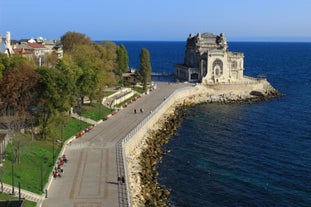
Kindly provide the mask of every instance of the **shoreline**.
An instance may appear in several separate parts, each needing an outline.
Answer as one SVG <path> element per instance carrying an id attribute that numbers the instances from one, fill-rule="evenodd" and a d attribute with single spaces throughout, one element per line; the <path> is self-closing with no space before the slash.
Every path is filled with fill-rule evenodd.
<path id="1" fill-rule="evenodd" d="M 185 110 L 186 112 L 189 107 L 199 104 L 217 103 L 218 104 L 248 104 L 265 100 L 272 98 L 283 96 L 265 80 L 260 80 L 250 87 L 245 87 L 245 84 L 231 86 L 233 85 L 220 85 L 206 86 L 198 85 L 194 87 L 196 93 L 191 93 L 178 98 L 174 97 L 179 95 L 173 93 L 169 98 L 175 99 L 161 115 L 147 132 L 143 134 L 140 141 L 130 153 L 126 156 L 128 172 L 129 187 L 132 204 L 132 206 L 138 207 L 147 205 L 160 206 L 169 206 L 168 199 L 170 192 L 166 189 L 161 187 L 157 181 L 158 174 L 157 169 L 157 165 L 161 160 L 163 155 L 167 153 L 162 151 L 162 146 L 167 143 L 172 136 L 176 133 L 177 128 L 186 116 Z"/>

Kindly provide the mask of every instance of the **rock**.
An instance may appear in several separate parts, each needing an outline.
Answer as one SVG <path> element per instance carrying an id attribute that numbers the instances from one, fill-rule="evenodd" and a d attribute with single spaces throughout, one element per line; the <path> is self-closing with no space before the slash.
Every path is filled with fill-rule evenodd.
<path id="1" fill-rule="evenodd" d="M 264 94 L 262 92 L 258 91 L 251 91 L 250 94 L 251 95 L 259 97 L 264 97 Z"/>

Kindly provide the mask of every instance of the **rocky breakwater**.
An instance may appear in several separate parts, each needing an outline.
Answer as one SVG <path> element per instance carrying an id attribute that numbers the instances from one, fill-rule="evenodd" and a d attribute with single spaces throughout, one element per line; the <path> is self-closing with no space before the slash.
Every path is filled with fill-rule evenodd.
<path id="1" fill-rule="evenodd" d="M 157 124 L 156 129 L 150 131 L 144 140 L 144 142 L 137 152 L 137 150 L 130 156 L 132 161 L 136 159 L 135 163 L 129 161 L 129 168 L 131 168 L 130 182 L 130 186 L 132 198 L 132 206 L 155 206 L 159 207 L 164 206 L 168 206 L 168 199 L 170 192 L 158 184 L 157 180 L 158 176 L 157 168 L 157 164 L 161 162 L 162 156 L 169 152 L 163 150 L 162 146 L 168 142 L 170 137 L 175 135 L 178 127 L 182 121 L 186 116 L 188 107 L 193 103 L 185 100 L 183 103 L 171 108 L 170 109 Z"/>
<path id="2" fill-rule="evenodd" d="M 157 180 L 158 176 L 157 168 L 157 164 L 161 162 L 162 156 L 169 152 L 163 151 L 162 146 L 168 142 L 170 137 L 176 134 L 177 128 L 186 116 L 187 109 L 194 104 L 209 103 L 218 103 L 222 104 L 237 103 L 250 103 L 265 100 L 269 98 L 278 97 L 282 95 L 282 94 L 272 87 L 268 81 L 264 80 L 258 80 L 258 81 L 236 84 L 224 84 L 205 86 L 207 85 L 196 85 L 189 95 L 176 101 L 163 115 L 159 121 L 153 126 L 153 130 L 149 130 L 142 140 L 142 142 L 127 156 L 127 160 L 129 175 L 129 184 L 132 206 L 136 207 L 149 206 L 169 206 L 168 199 L 170 192 L 158 184 Z"/>
<path id="3" fill-rule="evenodd" d="M 278 91 L 265 79 L 258 80 L 245 80 L 241 83 L 229 84 L 219 84 L 203 86 L 198 86 L 202 92 L 193 96 L 197 103 L 214 103 L 227 104 L 246 103 L 250 103 L 257 102 L 270 99 L 270 98 L 274 98 L 279 97 L 285 95 Z"/>

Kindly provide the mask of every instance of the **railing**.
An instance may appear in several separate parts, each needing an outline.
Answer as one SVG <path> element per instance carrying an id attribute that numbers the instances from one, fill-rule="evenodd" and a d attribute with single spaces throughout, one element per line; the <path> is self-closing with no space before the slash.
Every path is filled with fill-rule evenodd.
<path id="1" fill-rule="evenodd" d="M 125 146 L 128 141 L 138 132 L 143 128 L 144 128 L 151 118 L 155 117 L 157 120 L 160 116 L 158 113 L 161 109 L 171 101 L 175 102 L 175 98 L 177 94 L 190 89 L 193 89 L 193 87 L 184 87 L 186 88 L 181 88 L 176 90 L 167 98 L 153 111 L 144 119 L 132 130 L 122 139 L 116 144 L 117 160 L 117 170 L 118 176 L 124 176 L 125 178 L 125 188 L 124 190 L 124 185 L 119 185 L 118 189 L 119 197 L 119 205 L 120 207 L 127 206 L 131 207 L 132 206 L 129 185 L 129 175 L 127 165 L 128 167 L 125 152 Z"/>

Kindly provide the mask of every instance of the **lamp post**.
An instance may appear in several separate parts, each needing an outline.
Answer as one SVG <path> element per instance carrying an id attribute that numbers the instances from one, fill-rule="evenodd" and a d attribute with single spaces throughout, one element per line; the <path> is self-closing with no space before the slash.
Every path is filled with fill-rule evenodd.
<path id="1" fill-rule="evenodd" d="M 79 94 L 77 98 L 78 110 L 77 112 L 79 116 L 79 126 L 80 132 L 82 130 L 81 121 L 81 100 L 82 100 L 80 95 Z"/>
<path id="2" fill-rule="evenodd" d="M 14 188 L 14 164 L 15 160 L 13 158 L 12 161 L 12 195 L 15 195 Z"/>
<path id="3" fill-rule="evenodd" d="M 64 128 L 66 128 L 66 123 L 65 125 L 64 121 L 61 127 L 61 145 L 63 145 L 64 141 Z"/>
<path id="4" fill-rule="evenodd" d="M 42 193 L 43 191 L 43 171 L 42 173 L 43 169 L 42 171 L 43 165 L 41 161 L 40 174 L 40 178 L 41 176 L 40 183 L 40 189 Z"/>
<path id="5" fill-rule="evenodd" d="M 52 166 L 54 166 L 55 158 L 55 140 L 53 136 L 53 153 L 52 162 Z"/>
<path id="6" fill-rule="evenodd" d="M 40 173 L 41 177 L 40 182 L 41 192 L 45 192 L 43 190 L 43 164 L 46 164 L 48 162 L 48 158 L 46 157 L 45 156 L 42 160 L 40 169 Z"/>

